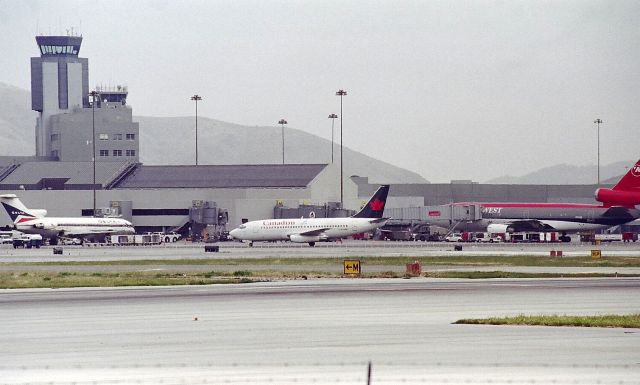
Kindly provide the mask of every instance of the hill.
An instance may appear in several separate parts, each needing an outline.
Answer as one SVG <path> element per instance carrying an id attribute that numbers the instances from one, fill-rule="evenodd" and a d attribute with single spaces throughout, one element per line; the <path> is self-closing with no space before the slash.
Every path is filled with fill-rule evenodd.
<path id="1" fill-rule="evenodd" d="M 282 162 L 281 127 L 248 127 L 199 116 L 198 120 L 199 164 L 262 164 Z M 135 116 L 134 120 L 140 123 L 140 159 L 144 164 L 161 165 L 195 164 L 194 117 L 151 117 Z M 0 135 L 3 139 L 0 143 L 0 155 L 28 156 L 35 154 L 35 144 L 34 135 L 37 113 L 31 110 L 30 92 L 0 82 Z M 376 183 L 428 183 L 425 179 L 417 173 L 391 165 L 345 147 L 344 152 L 344 172 L 346 176 L 356 175 L 369 177 L 370 181 Z M 331 145 L 330 141 L 291 127 L 285 127 L 285 162 L 290 163 L 329 163 L 331 159 Z M 339 161 L 339 146 L 334 146 L 335 161 Z"/>
<path id="2" fill-rule="evenodd" d="M 594 164 L 579 166 L 563 164 L 543 168 L 539 170 L 519 177 L 511 176 L 504 176 L 492 179 L 484 182 L 490 184 L 573 184 L 596 184 L 597 180 L 597 166 Z M 628 169 L 632 165 L 634 161 L 630 160 L 600 166 L 600 180 L 604 183 L 616 183 L 619 179 Z"/>
<path id="3" fill-rule="evenodd" d="M 0 82 L 0 119 L 0 148 L 0 155 L 35 155 L 35 127 L 38 114 L 30 109 L 31 103 L 31 99 L 30 92 L 16 87 L 5 84 Z"/>
<path id="4" fill-rule="evenodd" d="M 249 164 L 282 163 L 282 136 L 280 127 L 248 127 L 206 118 L 198 117 L 198 164 Z M 155 117 L 134 117 L 140 124 L 140 150 L 141 160 L 146 164 L 195 164 L 194 117 L 159 118 Z M 384 183 L 426 183 L 426 180 L 416 173 L 391 165 L 345 147 L 343 151 L 345 175 L 368 176 L 371 182 Z M 285 163 L 331 163 L 331 141 L 315 136 L 294 128 L 285 127 Z M 339 162 L 340 146 L 334 144 L 334 162 Z"/>

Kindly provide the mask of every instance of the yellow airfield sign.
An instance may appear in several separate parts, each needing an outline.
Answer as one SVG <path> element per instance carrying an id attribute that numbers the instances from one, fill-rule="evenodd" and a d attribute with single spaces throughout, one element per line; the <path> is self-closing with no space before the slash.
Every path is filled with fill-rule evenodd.
<path id="1" fill-rule="evenodd" d="M 343 263 L 343 271 L 345 275 L 357 275 L 361 274 L 361 267 L 360 260 L 344 260 Z"/>

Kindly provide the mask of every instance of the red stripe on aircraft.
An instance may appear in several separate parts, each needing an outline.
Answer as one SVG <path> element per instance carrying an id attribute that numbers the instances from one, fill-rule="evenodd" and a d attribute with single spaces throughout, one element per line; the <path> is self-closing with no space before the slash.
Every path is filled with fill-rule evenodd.
<path id="1" fill-rule="evenodd" d="M 557 209 L 566 208 L 604 208 L 600 205 L 588 204 L 566 203 L 528 203 L 506 202 L 462 202 L 458 203 L 454 203 L 455 206 L 479 205 L 483 207 L 492 207 L 515 208 L 559 208 Z"/>

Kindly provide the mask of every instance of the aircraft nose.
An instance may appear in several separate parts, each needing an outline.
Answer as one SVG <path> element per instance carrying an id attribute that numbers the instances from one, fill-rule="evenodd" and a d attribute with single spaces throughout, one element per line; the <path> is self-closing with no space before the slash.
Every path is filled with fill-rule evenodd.
<path id="1" fill-rule="evenodd" d="M 231 230 L 228 234 L 235 238 L 239 235 L 240 230 L 236 228 L 236 229 Z"/>

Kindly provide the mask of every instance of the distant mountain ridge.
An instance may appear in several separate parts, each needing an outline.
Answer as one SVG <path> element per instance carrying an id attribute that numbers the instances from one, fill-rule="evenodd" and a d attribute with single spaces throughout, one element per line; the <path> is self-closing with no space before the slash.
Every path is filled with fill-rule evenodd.
<path id="1" fill-rule="evenodd" d="M 590 164 L 579 166 L 563 164 L 543 168 L 519 177 L 513 176 L 503 176 L 486 181 L 487 184 L 559 184 L 597 184 L 597 165 Z M 634 164 L 636 160 L 628 160 L 605 165 L 600 164 L 600 182 L 606 184 L 615 184 L 619 179 L 623 175 L 628 171 L 628 168 Z"/>
<path id="2" fill-rule="evenodd" d="M 250 127 L 220 121 L 208 118 L 198 117 L 198 164 L 282 164 L 282 136 L 280 127 Z M 146 164 L 195 164 L 194 117 L 182 117 L 164 118 L 136 116 L 134 120 L 140 122 L 140 150 L 141 160 Z M 343 151 L 345 176 L 357 175 L 369 177 L 370 181 L 376 183 L 428 183 L 424 178 L 414 172 L 394 166 L 348 148 L 344 146 Z M 285 145 L 285 163 L 331 163 L 331 141 L 315 136 L 294 128 L 284 127 Z M 334 160 L 338 163 L 340 147 L 334 143 Z"/>
<path id="3" fill-rule="evenodd" d="M 4 83 L 0 82 L 0 138 L 0 155 L 35 155 L 35 127 L 38 114 L 30 109 L 31 103 L 31 99 L 30 92 Z"/>
<path id="4" fill-rule="evenodd" d="M 198 164 L 282 164 L 282 140 L 280 127 L 250 127 L 220 121 L 204 117 L 198 117 Z M 154 117 L 134 116 L 134 120 L 140 124 L 140 160 L 146 165 L 166 165 L 195 164 L 195 134 L 193 117 Z M 37 113 L 30 109 L 31 103 L 30 92 L 4 83 L 0 83 L 0 135 L 3 139 L 0 143 L 0 155 L 29 156 L 35 154 L 35 143 L 34 136 Z M 387 163 L 344 147 L 344 168 L 345 176 L 357 175 L 368 177 L 372 183 L 429 183 L 417 173 Z M 285 163 L 331 163 L 331 142 L 327 140 L 294 128 L 285 127 Z M 339 145 L 334 145 L 335 162 L 339 159 Z"/>
<path id="5" fill-rule="evenodd" d="M 203 117 L 198 117 L 199 164 L 258 164 L 282 162 L 281 137 L 280 127 L 251 127 L 234 124 Z M 140 157 L 143 164 L 160 165 L 194 164 L 194 130 L 193 117 L 172 117 L 166 118 L 136 116 L 133 120 L 140 123 Z M 26 156 L 35 154 L 34 130 L 38 114 L 30 109 L 31 99 L 29 91 L 0 82 L 0 156 L 11 155 Z M 428 183 L 423 177 L 414 172 L 391 165 L 345 147 L 344 152 L 345 175 L 367 176 L 374 183 Z M 596 165 L 592 164 L 580 166 L 562 164 L 549 167 L 521 176 L 503 176 L 483 182 L 490 184 L 595 184 L 597 176 Z M 285 127 L 285 162 L 290 163 L 329 163 L 331 159 L 331 145 L 330 141 L 290 127 Z M 614 184 L 636 160 L 630 160 L 601 166 L 601 182 Z M 339 145 L 334 145 L 335 162 L 339 159 Z"/>

